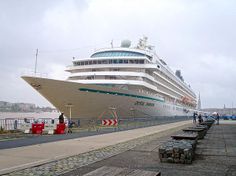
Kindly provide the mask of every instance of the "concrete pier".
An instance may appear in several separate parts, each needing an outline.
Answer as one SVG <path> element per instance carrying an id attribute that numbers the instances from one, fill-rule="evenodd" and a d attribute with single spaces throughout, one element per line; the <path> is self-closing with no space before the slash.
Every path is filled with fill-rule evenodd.
<path id="1" fill-rule="evenodd" d="M 140 146 L 138 146 L 118 155 L 90 165 L 82 167 L 68 173 L 64 174 L 64 176 L 81 175 L 92 171 L 103 166 L 123 167 L 127 167 L 133 169 L 139 169 L 159 172 L 160 170 L 162 176 L 181 176 L 185 175 L 192 176 L 217 176 L 215 175 L 236 176 L 236 121 L 226 121 L 224 122 L 220 122 L 220 125 L 213 125 L 211 129 L 208 132 L 204 139 L 198 141 L 195 159 L 191 165 L 187 165 L 170 163 L 161 163 L 158 157 L 158 148 L 163 142 L 167 140 L 169 135 L 163 135 L 156 140 L 153 140 Z"/>
<path id="2" fill-rule="evenodd" d="M 95 150 L 125 142 L 158 133 L 175 129 L 191 124 L 191 121 L 182 121 L 179 122 L 161 125 L 144 128 L 137 129 L 106 134 L 86 137 L 67 140 L 54 142 L 35 145 L 23 147 L 14 148 L 10 149 L 4 149 L 0 150 L 0 174 L 7 173 L 17 170 L 31 167 L 54 161 L 71 156 L 77 155 Z M 126 149 L 122 149 L 122 153 L 123 151 Z"/>
<path id="3" fill-rule="evenodd" d="M 174 123 L 150 127 L 101 135 L 43 144 L 17 148 L 0 150 L 0 174 L 11 175 L 68 175 L 82 175 L 97 169 L 103 166 L 126 167 L 133 169 L 139 169 L 153 171 L 161 171 L 162 175 L 205 175 L 209 176 L 218 175 L 236 175 L 236 170 L 236 123 L 227 121 L 223 124 L 213 126 L 208 132 L 204 139 L 199 141 L 196 151 L 196 157 L 192 164 L 188 165 L 165 163 L 160 163 L 158 152 L 158 147 L 164 142 L 169 139 L 172 134 L 175 134 L 182 129 L 192 125 L 191 121 L 185 121 Z"/>

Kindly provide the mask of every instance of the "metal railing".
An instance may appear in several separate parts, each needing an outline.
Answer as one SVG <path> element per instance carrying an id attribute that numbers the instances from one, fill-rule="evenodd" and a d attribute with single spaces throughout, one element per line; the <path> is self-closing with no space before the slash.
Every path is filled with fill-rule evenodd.
<path id="1" fill-rule="evenodd" d="M 19 118 L 6 118 L 4 119 L 0 119 L 0 129 L 3 130 L 8 131 L 15 130 L 19 130 L 21 129 L 21 125 L 27 123 L 31 124 L 34 123 L 51 123 L 53 119 L 54 121 L 54 123 L 58 123 L 59 121 L 58 119 L 48 118 L 23 118 L 25 119 Z M 67 119 L 65 119 L 65 123 L 67 124 L 68 123 Z"/>
<path id="2" fill-rule="evenodd" d="M 186 120 L 190 120 L 193 118 L 191 117 L 181 116 L 175 117 L 161 117 L 141 118 L 130 118 L 118 119 L 118 125 L 114 126 L 103 126 L 102 123 L 102 119 L 88 119 L 81 121 L 78 119 L 73 119 L 74 121 L 74 129 L 81 129 L 91 131 L 119 131 L 146 127 L 158 125 L 168 123 L 176 122 Z"/>
<path id="3" fill-rule="evenodd" d="M 189 120 L 193 118 L 191 117 L 183 117 L 177 116 L 179 117 L 161 117 L 141 118 L 132 118 L 118 119 L 118 125 L 116 126 L 102 126 L 102 124 L 101 120 L 97 119 L 89 119 L 83 120 L 83 124 L 81 127 L 80 120 L 76 121 L 75 119 L 74 122 L 73 129 L 78 129 L 78 130 L 82 129 L 90 131 L 115 131 L 120 130 L 118 131 L 125 130 L 139 128 L 153 126 L 166 123 L 170 123 L 185 120 Z M 46 118 L 37 119 L 35 118 L 24 118 L 26 119 L 18 118 L 6 118 L 4 119 L 0 119 L 0 129 L 3 130 L 19 130 L 21 129 L 21 125 L 27 123 L 42 123 L 40 122 L 47 123 L 51 123 L 52 120 L 54 120 L 54 123 L 58 123 L 58 119 Z M 68 126 L 68 121 L 69 120 L 65 119 L 65 122 Z"/>
<path id="4" fill-rule="evenodd" d="M 21 72 L 21 76 L 31 76 L 43 78 L 48 78 L 48 74 L 47 73 L 35 72 L 32 70 L 24 70 Z"/>
<path id="5" fill-rule="evenodd" d="M 8 130 L 6 131 L 12 130 L 16 130 L 20 129 L 20 126 L 24 123 L 32 123 L 36 120 L 33 118 L 29 118 L 25 119 L 19 118 L 6 118 L 4 119 L 0 119 L 0 129 L 3 130 Z"/>

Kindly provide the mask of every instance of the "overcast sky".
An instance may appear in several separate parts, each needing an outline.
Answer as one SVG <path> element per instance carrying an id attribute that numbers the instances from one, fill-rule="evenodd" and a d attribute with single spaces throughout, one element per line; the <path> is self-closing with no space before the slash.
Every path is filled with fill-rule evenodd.
<path id="1" fill-rule="evenodd" d="M 236 106 L 236 22 L 236 0 L 48 0 L 0 0 L 0 89 L 0 101 L 21 102 L 34 103 L 41 106 L 47 106 L 51 104 L 20 78 L 21 74 L 34 70 L 36 48 L 39 49 L 37 72 L 46 73 L 49 77 L 61 79 L 65 79 L 68 75 L 64 71 L 66 66 L 71 64 L 72 57 L 88 57 L 94 49 L 101 47 L 109 47 L 112 39 L 114 40 L 114 44 L 118 46 L 121 40 L 126 39 L 130 39 L 133 45 L 137 44 L 138 39 L 144 35 L 148 37 L 149 43 L 155 46 L 157 54 L 166 61 L 173 70 L 177 69 L 181 69 L 185 80 L 192 87 L 196 94 L 201 93 L 202 107 L 223 107 L 224 104 L 228 107 Z"/>

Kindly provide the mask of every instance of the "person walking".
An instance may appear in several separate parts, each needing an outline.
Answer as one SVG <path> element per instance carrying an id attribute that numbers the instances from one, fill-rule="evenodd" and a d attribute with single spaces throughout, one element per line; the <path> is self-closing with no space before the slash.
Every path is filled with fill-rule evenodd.
<path id="1" fill-rule="evenodd" d="M 193 124 L 196 124 L 197 113 L 195 111 L 193 114 Z"/>
<path id="2" fill-rule="evenodd" d="M 202 116 L 199 112 L 198 119 L 199 124 L 201 124 L 203 120 L 202 117 Z"/>
<path id="3" fill-rule="evenodd" d="M 220 117 L 218 113 L 217 112 L 216 117 L 217 123 L 215 124 L 219 125 L 219 119 Z"/>
<path id="4" fill-rule="evenodd" d="M 71 120 L 69 120 L 68 123 L 68 133 L 72 133 L 72 129 L 74 122 Z"/>
<path id="5" fill-rule="evenodd" d="M 64 113 L 62 112 L 59 117 L 59 123 L 64 123 Z"/>

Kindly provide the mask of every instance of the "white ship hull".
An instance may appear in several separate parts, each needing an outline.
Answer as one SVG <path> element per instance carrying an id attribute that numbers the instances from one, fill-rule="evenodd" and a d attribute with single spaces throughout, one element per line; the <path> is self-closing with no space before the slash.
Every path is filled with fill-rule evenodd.
<path id="1" fill-rule="evenodd" d="M 161 99 L 157 97 L 151 95 L 143 94 L 137 92 L 133 92 L 128 90 L 123 90 L 115 88 L 110 88 L 105 86 L 101 86 L 88 84 L 84 84 L 68 81 L 63 81 L 37 77 L 23 76 L 22 78 L 27 82 L 33 87 L 43 96 L 59 110 L 64 113 L 68 118 L 70 115 L 70 109 L 67 105 L 71 105 L 71 118 L 88 119 L 98 119 L 104 111 L 107 111 L 112 108 L 116 111 L 118 117 L 121 118 L 155 117 L 172 116 L 190 116 L 193 111 L 188 109 L 187 112 L 184 107 L 178 106 L 173 103 L 168 103 Z M 105 114 L 102 116 L 108 117 L 110 114 Z"/>

